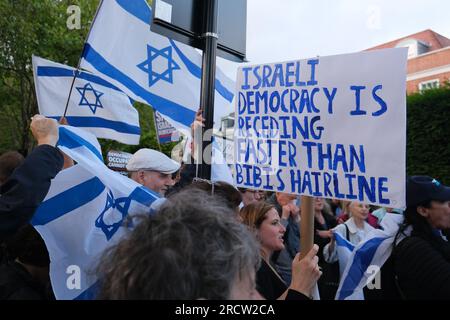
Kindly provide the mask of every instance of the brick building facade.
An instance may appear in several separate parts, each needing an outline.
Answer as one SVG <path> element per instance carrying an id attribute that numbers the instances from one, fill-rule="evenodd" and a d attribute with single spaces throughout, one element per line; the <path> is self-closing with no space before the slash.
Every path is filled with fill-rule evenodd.
<path id="1" fill-rule="evenodd" d="M 408 94 L 429 88 L 442 86 L 445 82 L 450 81 L 450 39 L 447 38 L 429 29 L 424 31 L 414 34 L 367 49 L 368 50 L 374 50 L 386 48 L 403 47 L 408 47 L 407 78 L 407 92 Z"/>

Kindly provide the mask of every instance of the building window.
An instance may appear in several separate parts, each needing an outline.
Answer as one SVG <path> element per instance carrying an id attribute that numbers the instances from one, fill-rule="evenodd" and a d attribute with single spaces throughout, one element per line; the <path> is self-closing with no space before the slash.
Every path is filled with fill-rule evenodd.
<path id="1" fill-rule="evenodd" d="M 439 88 L 439 79 L 435 79 L 427 81 L 426 81 L 419 83 L 419 89 L 421 92 L 428 89 Z"/>

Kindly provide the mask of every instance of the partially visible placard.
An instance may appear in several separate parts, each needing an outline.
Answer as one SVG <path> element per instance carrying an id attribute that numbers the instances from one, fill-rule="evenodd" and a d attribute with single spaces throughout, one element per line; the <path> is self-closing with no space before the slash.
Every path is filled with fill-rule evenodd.
<path id="1" fill-rule="evenodd" d="M 180 134 L 179 133 L 170 123 L 165 120 L 159 112 L 155 111 L 154 115 L 156 131 L 157 131 L 157 136 L 159 144 L 163 144 L 173 142 L 178 142 L 180 138 Z"/>
<path id="2" fill-rule="evenodd" d="M 110 150 L 107 154 L 106 160 L 107 167 L 114 171 L 116 171 L 123 175 L 127 176 L 126 164 L 127 164 L 132 155 L 132 154 L 125 152 L 113 150 Z"/>

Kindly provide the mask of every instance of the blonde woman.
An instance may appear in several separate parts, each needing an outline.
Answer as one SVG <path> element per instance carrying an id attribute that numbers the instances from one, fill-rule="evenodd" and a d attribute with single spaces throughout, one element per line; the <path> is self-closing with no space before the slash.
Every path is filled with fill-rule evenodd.
<path id="1" fill-rule="evenodd" d="M 348 241 L 355 245 L 365 238 L 369 232 L 375 229 L 366 222 L 369 212 L 369 206 L 359 202 L 353 201 L 348 204 L 348 210 L 350 218 L 344 223 L 339 225 L 329 232 L 329 236 L 331 240 L 324 248 L 323 253 L 325 261 L 331 263 L 339 260 L 338 256 L 334 236 L 332 231 L 336 232 Z"/>

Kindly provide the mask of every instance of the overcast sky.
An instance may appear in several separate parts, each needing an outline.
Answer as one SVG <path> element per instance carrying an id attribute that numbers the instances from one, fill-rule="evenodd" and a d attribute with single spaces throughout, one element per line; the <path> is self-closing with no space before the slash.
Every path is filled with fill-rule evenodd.
<path id="1" fill-rule="evenodd" d="M 247 58 L 252 64 L 309 58 L 319 55 L 324 56 L 345 53 L 356 52 L 427 29 L 431 29 L 440 34 L 450 38 L 450 1 L 446 0 L 247 0 Z M 232 63 L 219 58 L 217 63 L 227 75 L 235 79 L 238 64 Z"/>

